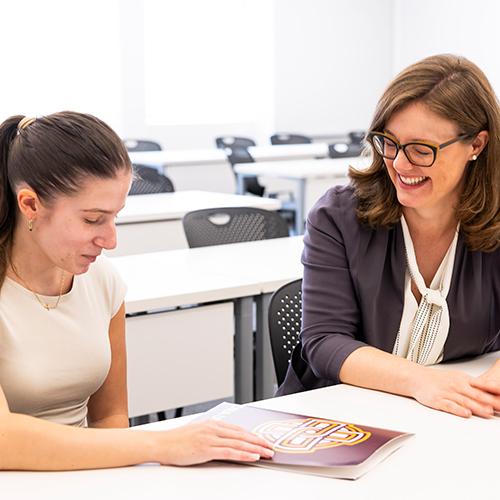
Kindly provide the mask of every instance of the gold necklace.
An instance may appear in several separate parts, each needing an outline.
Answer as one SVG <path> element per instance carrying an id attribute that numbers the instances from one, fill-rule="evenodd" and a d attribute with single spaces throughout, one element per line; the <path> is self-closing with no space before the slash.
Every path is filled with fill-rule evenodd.
<path id="1" fill-rule="evenodd" d="M 38 294 L 31 289 L 23 278 L 19 274 L 17 270 L 12 261 L 11 260 L 10 264 L 13 271 L 16 276 L 21 282 L 25 288 L 31 292 L 42 307 L 48 311 L 57 308 L 61 299 L 63 292 L 64 277 L 65 273 L 63 269 L 61 272 L 60 287 L 58 299 L 56 301 L 53 305 L 47 303 L 43 301 Z"/>

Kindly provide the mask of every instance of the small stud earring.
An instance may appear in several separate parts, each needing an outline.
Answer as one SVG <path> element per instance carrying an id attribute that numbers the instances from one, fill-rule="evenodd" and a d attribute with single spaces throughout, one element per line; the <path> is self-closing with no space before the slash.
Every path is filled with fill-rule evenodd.
<path id="1" fill-rule="evenodd" d="M 33 229 L 33 223 L 32 219 L 29 219 L 28 222 L 28 230 L 31 232 Z"/>
<path id="2" fill-rule="evenodd" d="M 473 155 L 472 157 L 472 161 L 478 160 L 477 159 L 477 155 Z"/>

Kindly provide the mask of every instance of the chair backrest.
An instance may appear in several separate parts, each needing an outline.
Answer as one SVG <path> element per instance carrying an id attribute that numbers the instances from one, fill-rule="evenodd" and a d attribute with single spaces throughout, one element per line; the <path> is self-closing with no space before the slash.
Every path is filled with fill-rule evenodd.
<path id="1" fill-rule="evenodd" d="M 148 166 L 133 164 L 134 172 L 134 177 L 129 195 L 135 195 L 159 193 L 174 192 L 174 187 L 172 181 L 166 176 L 158 172 L 157 169 Z"/>
<path id="2" fill-rule="evenodd" d="M 332 158 L 355 157 L 361 155 L 363 151 L 363 145 L 359 143 L 336 142 L 328 145 L 329 153 L 329 157 Z"/>
<path id="3" fill-rule="evenodd" d="M 230 208 L 219 208 L 198 210 L 187 213 L 183 218 L 183 225 L 188 244 L 190 248 L 276 238 L 289 236 L 287 222 L 276 212 L 256 208 L 244 207 L 232 207 Z"/>
<path id="4" fill-rule="evenodd" d="M 147 140 L 129 139 L 124 139 L 123 142 L 128 152 L 132 152 L 153 151 L 159 151 L 163 149 L 160 144 L 154 141 Z"/>
<path id="5" fill-rule="evenodd" d="M 312 139 L 306 136 L 297 134 L 292 134 L 278 133 L 280 134 L 275 134 L 270 137 L 270 141 L 272 145 L 300 144 L 307 144 L 312 143 Z"/>
<path id="6" fill-rule="evenodd" d="M 251 146 L 255 146 L 256 145 L 255 141 L 249 138 L 240 137 L 234 136 L 220 136 L 215 139 L 216 144 L 217 148 L 222 149 L 236 147 L 242 147 L 247 148 Z"/>
<path id="7" fill-rule="evenodd" d="M 366 135 L 366 131 L 358 130 L 360 131 L 352 131 L 348 133 L 348 136 L 352 144 L 361 144 L 363 141 Z"/>
<path id="8" fill-rule="evenodd" d="M 301 330 L 302 310 L 302 278 L 286 284 L 274 292 L 269 305 L 268 320 L 271 346 L 278 386 L 284 381 L 293 350 L 299 342 L 299 335 Z"/>
<path id="9" fill-rule="evenodd" d="M 238 163 L 251 163 L 255 161 L 249 152 L 247 147 L 237 146 L 228 147 L 224 148 L 225 153 L 226 152 L 228 160 L 232 166 Z"/>

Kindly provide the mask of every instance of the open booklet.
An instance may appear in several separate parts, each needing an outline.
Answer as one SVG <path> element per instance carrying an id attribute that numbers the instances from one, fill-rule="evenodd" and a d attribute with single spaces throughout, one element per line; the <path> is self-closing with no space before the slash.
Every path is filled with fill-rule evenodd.
<path id="1" fill-rule="evenodd" d="M 349 479 L 357 479 L 378 463 L 383 460 L 401 446 L 405 440 L 409 439 L 413 434 L 349 423 L 329 419 L 292 414 L 245 405 L 222 403 L 202 415 L 202 419 L 213 418 L 223 420 L 240 426 L 256 434 L 273 443 L 275 454 L 272 459 L 262 459 L 257 462 L 248 464 L 302 473 Z"/>

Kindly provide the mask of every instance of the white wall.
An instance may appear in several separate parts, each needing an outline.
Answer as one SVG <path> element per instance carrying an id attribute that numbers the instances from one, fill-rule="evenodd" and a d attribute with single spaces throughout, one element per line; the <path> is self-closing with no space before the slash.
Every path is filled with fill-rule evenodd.
<path id="1" fill-rule="evenodd" d="M 0 120 L 12 114 L 43 114 L 63 109 L 71 109 L 94 113 L 110 123 L 122 136 L 149 137 L 159 140 L 168 148 L 194 148 L 213 147 L 214 136 L 225 134 L 246 135 L 265 143 L 273 131 L 295 131 L 307 134 L 329 134 L 367 127 L 377 99 L 390 79 L 403 67 L 431 53 L 449 52 L 462 54 L 481 66 L 500 95 L 500 66 L 497 62 L 500 45 L 500 3 L 496 0 L 339 0 L 267 0 L 260 19 L 246 26 L 244 16 L 235 20 L 235 25 L 251 31 L 257 53 L 262 54 L 261 64 L 249 64 L 247 70 L 257 85 L 262 104 L 253 117 L 236 123 L 200 124 L 146 124 L 145 48 L 144 11 L 145 1 L 167 2 L 172 5 L 183 0 L 42 0 L 25 0 L 21 2 L 2 2 L 0 13 L 0 52 L 4 70 L 0 79 Z M 207 27 L 218 14 L 215 0 L 207 0 L 211 7 L 202 16 Z M 204 41 L 192 24 L 186 26 L 186 32 L 202 45 Z M 201 74 L 193 88 L 203 88 L 205 75 Z M 233 50 L 232 30 L 228 30 L 227 45 Z M 160 56 L 157 64 L 166 65 L 166 60 Z M 157 42 L 161 51 L 163 41 L 160 35 Z M 182 51 L 182 43 L 172 49 Z M 157 30 L 161 36 L 161 22 Z M 182 81 L 182 72 L 176 77 Z M 218 25 L 218 37 L 222 28 Z"/>
<path id="2" fill-rule="evenodd" d="M 310 134 L 340 133 L 356 129 L 366 129 L 378 98 L 391 76 L 392 68 L 392 0 L 313 0 L 276 0 L 275 30 L 275 129 L 291 132 L 295 131 Z"/>
<path id="3" fill-rule="evenodd" d="M 440 53 L 452 53 L 465 56 L 478 65 L 485 73 L 499 96 L 500 92 L 500 66 L 499 62 L 500 42 L 500 3 L 496 0 L 421 0 L 417 1 L 394 0 L 394 32 L 393 75 L 407 66 L 427 56 Z"/>
<path id="4" fill-rule="evenodd" d="M 208 2 L 197 0 L 122 0 L 122 12 L 123 76 L 125 83 L 123 104 L 124 116 L 122 135 L 130 137 L 148 137 L 158 141 L 168 148 L 213 148 L 215 136 L 228 134 L 253 137 L 262 141 L 272 132 L 274 75 L 272 46 L 273 38 L 273 1 L 263 0 L 212 0 Z M 214 116 L 212 123 L 207 121 L 206 115 Z M 156 101 L 158 109 L 153 109 Z"/>
<path id="5" fill-rule="evenodd" d="M 68 109 L 95 114 L 117 129 L 122 126 L 121 97 L 119 21 L 119 0 L 74 0 L 70 2 L 63 0 L 24 0 L 20 2 L 2 2 L 0 9 L 0 56 L 2 64 L 2 73 L 0 79 L 0 121 L 14 114 L 41 115 Z"/>

